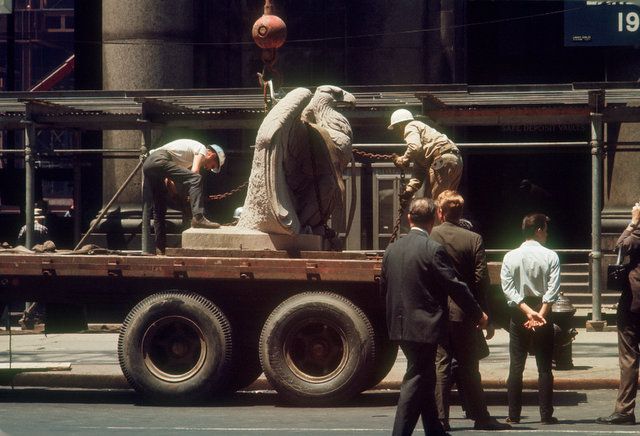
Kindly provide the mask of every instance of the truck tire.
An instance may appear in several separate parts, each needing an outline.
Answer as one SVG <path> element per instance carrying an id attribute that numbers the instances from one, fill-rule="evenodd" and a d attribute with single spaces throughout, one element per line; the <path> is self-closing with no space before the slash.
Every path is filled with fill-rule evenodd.
<path id="1" fill-rule="evenodd" d="M 364 390 L 370 366 L 375 359 L 375 348 L 373 327 L 364 313 L 346 298 L 330 292 L 306 292 L 287 299 L 272 312 L 265 323 L 260 338 L 260 359 L 264 373 L 271 384 L 286 401 L 296 404 L 326 405 L 346 400 Z"/>
<path id="2" fill-rule="evenodd" d="M 262 374 L 262 370 L 258 354 L 259 329 L 239 332 L 234 323 L 233 325 L 234 333 L 239 333 L 233 337 L 234 350 L 230 373 L 223 394 L 227 393 L 231 393 L 251 385 Z"/>
<path id="3" fill-rule="evenodd" d="M 208 397 L 224 384 L 225 378 L 229 372 L 232 355 L 231 329 L 226 317 L 212 302 L 197 294 L 176 292 L 167 292 L 149 296 L 134 307 L 123 322 L 118 341 L 118 355 L 121 368 L 130 385 L 149 401 L 157 403 L 176 403 L 197 402 Z"/>
<path id="4" fill-rule="evenodd" d="M 376 332 L 376 356 L 369 380 L 365 386 L 365 390 L 373 388 L 379 384 L 388 374 L 393 367 L 396 361 L 398 352 L 398 345 L 388 339 L 386 331 L 384 332 Z"/>

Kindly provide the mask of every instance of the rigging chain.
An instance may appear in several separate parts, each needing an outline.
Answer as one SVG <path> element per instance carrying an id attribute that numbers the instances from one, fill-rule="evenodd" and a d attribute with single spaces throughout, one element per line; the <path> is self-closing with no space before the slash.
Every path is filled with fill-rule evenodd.
<path id="1" fill-rule="evenodd" d="M 392 160 L 397 156 L 394 154 L 382 154 L 370 153 L 355 149 L 352 149 L 353 154 L 370 159 L 379 159 Z M 226 193 L 220 194 L 209 195 L 207 199 L 214 201 L 223 200 L 235 194 L 248 186 L 248 180 L 237 187 Z M 402 200 L 398 209 L 398 213 L 391 238 L 390 243 L 394 242 L 398 237 L 400 230 L 401 222 L 404 211 Z M 405 173 L 403 169 L 400 170 L 400 192 L 404 192 L 405 184 Z"/>
<path id="2" fill-rule="evenodd" d="M 398 213 L 394 227 L 392 235 L 390 239 L 390 243 L 393 243 L 397 239 L 399 235 L 402 217 L 404 213 L 404 205 L 401 199 L 399 204 Z M 406 185 L 405 180 L 405 176 L 404 169 L 401 169 L 400 174 L 400 188 L 399 193 L 403 193 Z"/>
<path id="3" fill-rule="evenodd" d="M 221 194 L 217 194 L 209 195 L 207 199 L 215 201 L 225 199 L 233 195 L 238 192 L 247 187 L 249 182 L 247 181 L 237 187 L 228 192 Z"/>

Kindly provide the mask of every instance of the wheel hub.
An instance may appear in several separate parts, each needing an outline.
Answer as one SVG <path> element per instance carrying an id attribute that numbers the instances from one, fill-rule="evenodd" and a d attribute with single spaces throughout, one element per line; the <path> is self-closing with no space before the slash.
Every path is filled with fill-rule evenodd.
<path id="1" fill-rule="evenodd" d="M 142 341 L 142 348 L 145 364 L 148 370 L 159 379 L 169 382 L 182 382 L 194 376 L 203 366 L 207 353 L 207 348 L 203 332 L 195 322 L 190 319 L 180 316 L 166 316 L 155 322 L 145 331 Z"/>
<path id="2" fill-rule="evenodd" d="M 337 376 L 343 369 L 346 364 L 349 349 L 346 335 L 342 329 L 325 319 L 308 319 L 291 328 L 284 343 L 284 354 L 287 365 L 294 374 L 303 380 L 313 383 L 323 383 Z"/>

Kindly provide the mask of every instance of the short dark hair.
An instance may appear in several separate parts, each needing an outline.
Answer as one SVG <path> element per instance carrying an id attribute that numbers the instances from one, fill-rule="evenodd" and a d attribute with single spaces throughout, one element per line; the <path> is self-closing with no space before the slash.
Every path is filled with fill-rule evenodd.
<path id="1" fill-rule="evenodd" d="M 523 218 L 522 225 L 522 231 L 523 235 L 526 239 L 530 239 L 534 236 L 537 229 L 544 229 L 547 223 L 551 221 L 549 217 L 544 214 L 540 213 L 532 213 L 527 215 Z"/>
<path id="2" fill-rule="evenodd" d="M 412 222 L 417 225 L 425 225 L 429 224 L 433 222 L 435 218 L 436 205 L 432 198 L 421 197 L 413 199 L 410 205 L 409 212 L 410 217 Z"/>
<path id="3" fill-rule="evenodd" d="M 457 191 L 451 190 L 446 190 L 440 193 L 436 201 L 443 214 L 446 221 L 455 222 L 459 221 L 462 218 L 464 205 L 464 199 Z"/>

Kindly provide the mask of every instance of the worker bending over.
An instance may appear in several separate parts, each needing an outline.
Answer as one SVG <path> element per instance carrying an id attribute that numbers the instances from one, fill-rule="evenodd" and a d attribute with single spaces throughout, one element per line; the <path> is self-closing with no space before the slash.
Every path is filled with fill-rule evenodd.
<path id="1" fill-rule="evenodd" d="M 179 194 L 184 196 L 188 195 L 192 214 L 191 226 L 195 228 L 220 228 L 219 224 L 208 220 L 204 215 L 203 178 L 200 173 L 203 168 L 218 174 L 225 162 L 225 154 L 222 148 L 217 145 L 205 145 L 197 141 L 189 139 L 180 139 L 168 143 L 151 151 L 143 166 L 144 181 L 143 186 L 143 201 L 149 205 L 153 202 L 154 218 L 154 227 L 156 238 L 156 254 L 164 254 L 166 247 L 166 216 L 168 191 L 167 186 L 167 180 L 174 183 Z"/>

